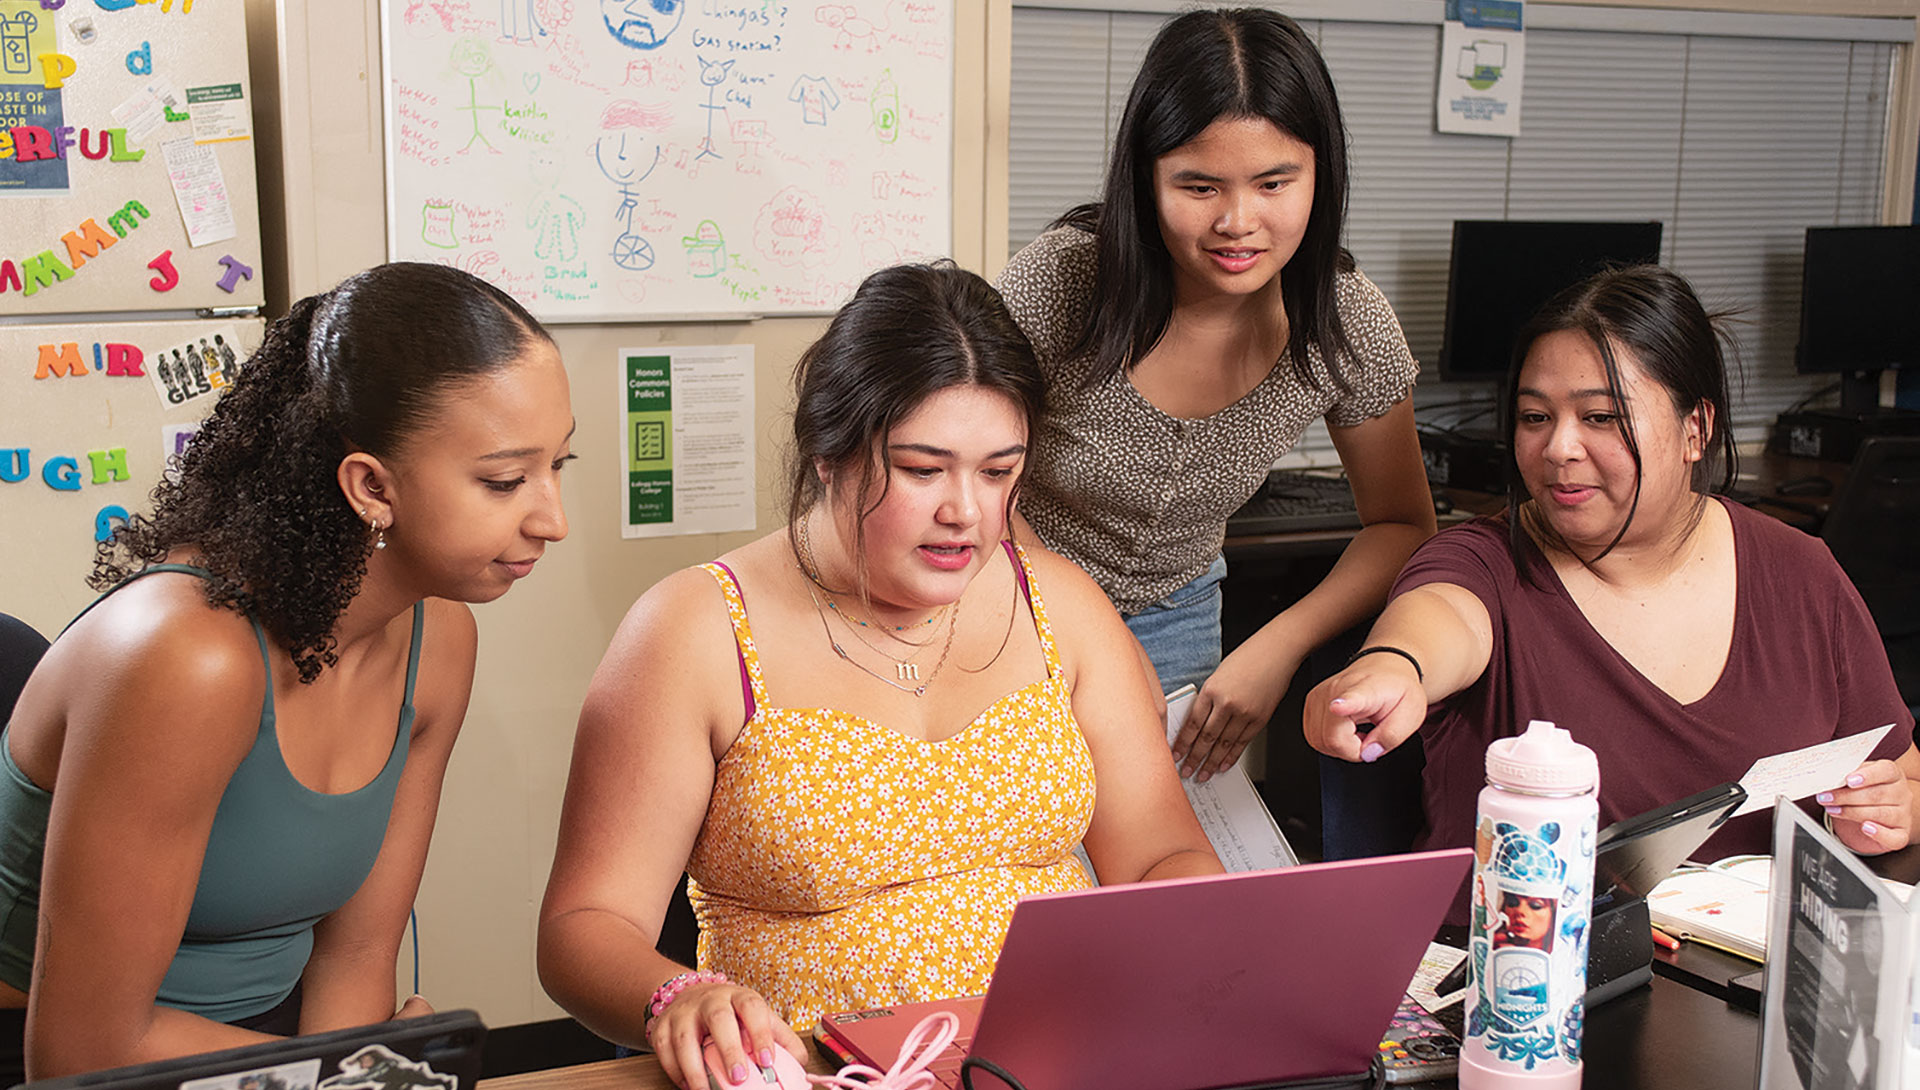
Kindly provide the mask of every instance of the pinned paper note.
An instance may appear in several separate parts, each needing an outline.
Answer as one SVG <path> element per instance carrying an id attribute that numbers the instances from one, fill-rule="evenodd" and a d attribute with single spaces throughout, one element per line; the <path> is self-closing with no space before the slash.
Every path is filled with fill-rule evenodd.
<path id="1" fill-rule="evenodd" d="M 250 114 L 241 83 L 233 83 L 186 88 L 186 98 L 195 143 L 202 144 L 248 139 L 251 135 Z"/>
<path id="2" fill-rule="evenodd" d="M 1891 723 L 1881 727 L 1790 752 L 1761 758 L 1754 763 L 1739 782 L 1747 792 L 1747 800 L 1730 816 L 1736 816 L 1772 807 L 1777 796 L 1798 800 L 1817 793 L 1843 787 L 1845 777 L 1860 765 L 1893 727 Z"/>
<path id="3" fill-rule="evenodd" d="M 137 143 L 142 143 L 165 123 L 167 109 L 184 106 L 184 98 L 166 77 L 157 77 L 149 80 L 110 111 L 114 119 L 127 129 L 128 138 Z"/>
<path id="4" fill-rule="evenodd" d="M 177 205 L 184 221 L 191 246 L 196 247 L 233 238 L 238 234 L 222 172 L 213 147 L 197 145 L 190 136 L 162 143 L 162 148 Z"/>

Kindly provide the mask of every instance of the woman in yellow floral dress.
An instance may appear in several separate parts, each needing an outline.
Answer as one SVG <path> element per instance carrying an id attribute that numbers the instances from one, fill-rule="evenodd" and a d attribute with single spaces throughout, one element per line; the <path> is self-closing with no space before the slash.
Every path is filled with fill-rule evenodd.
<path id="1" fill-rule="evenodd" d="M 804 1053 L 797 1036 L 826 1012 L 984 992 L 1016 900 L 1088 884 L 1071 848 L 1082 841 L 1103 884 L 1213 873 L 1221 869 L 1179 789 L 1140 661 L 1107 597 L 1076 567 L 1048 551 L 1013 547 L 1006 528 L 1045 388 L 1028 344 L 986 282 L 950 266 L 907 266 L 871 276 L 799 363 L 789 526 L 654 586 L 630 609 L 592 683 L 578 728 L 557 853 L 541 916 L 538 959 L 546 990 L 591 1030 L 617 1042 L 651 1045 L 677 1084 L 706 1090 L 700 1041 L 713 1037 L 729 1077 L 770 1061 L 774 1047 Z M 668 900 L 684 868 L 701 930 L 698 971 L 690 972 L 654 951 Z"/>

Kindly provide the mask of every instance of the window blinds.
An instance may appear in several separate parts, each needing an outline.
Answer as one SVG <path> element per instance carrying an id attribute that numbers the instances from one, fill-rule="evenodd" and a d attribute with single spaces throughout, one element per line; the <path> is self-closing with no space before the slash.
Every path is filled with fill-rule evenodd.
<path id="1" fill-rule="evenodd" d="M 1745 316 L 1734 328 L 1744 381 L 1735 381 L 1734 428 L 1741 441 L 1762 438 L 1774 415 L 1827 383 L 1792 369 L 1804 228 L 1877 223 L 1895 46 L 1876 30 L 1853 42 L 1833 30 L 1885 21 L 1822 19 L 1820 39 L 1727 33 L 1724 15 L 1709 34 L 1663 32 L 1664 12 L 1640 12 L 1608 22 L 1632 29 L 1537 28 L 1528 30 L 1523 135 L 1512 140 L 1437 133 L 1432 120 L 1440 26 L 1432 21 L 1305 21 L 1332 70 L 1349 130 L 1352 184 L 1346 243 L 1394 305 L 1424 372 L 1415 400 L 1423 418 L 1445 420 L 1451 404 L 1487 391 L 1441 385 L 1434 367 L 1441 338 L 1453 219 L 1657 219 L 1664 223 L 1663 259 L 1693 283 L 1710 308 L 1738 308 Z M 1097 197 L 1113 131 L 1144 48 L 1167 13 L 1095 10 L 1079 7 L 1014 7 L 1009 254 L 1029 241 L 1065 208 Z M 1288 462 L 1336 462 L 1323 428 L 1315 427 Z M 1755 16 L 1748 23 L 1791 31 L 1805 19 Z"/>

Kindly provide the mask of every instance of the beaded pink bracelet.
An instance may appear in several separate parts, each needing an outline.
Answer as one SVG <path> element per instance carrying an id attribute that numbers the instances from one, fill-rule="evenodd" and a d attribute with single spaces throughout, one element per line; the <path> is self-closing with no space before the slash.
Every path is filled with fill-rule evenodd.
<path id="1" fill-rule="evenodd" d="M 729 978 L 717 971 L 696 970 L 677 975 L 659 986 L 652 995 L 648 1008 L 649 1017 L 658 1017 L 685 989 L 699 984 L 712 983 L 730 983 Z"/>

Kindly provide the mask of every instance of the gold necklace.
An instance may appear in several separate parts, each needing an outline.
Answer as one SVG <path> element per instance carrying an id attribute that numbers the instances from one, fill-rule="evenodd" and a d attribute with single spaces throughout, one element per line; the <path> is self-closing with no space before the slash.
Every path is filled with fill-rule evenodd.
<path id="1" fill-rule="evenodd" d="M 882 633 L 896 642 L 916 649 L 909 659 L 933 643 L 934 635 L 930 633 L 925 641 L 917 641 L 900 634 L 906 631 L 935 624 L 949 607 L 943 605 L 927 618 L 904 625 L 886 625 L 878 622 L 870 623 L 840 608 L 833 596 L 835 592 L 824 583 L 811 549 L 810 536 L 811 511 L 799 521 L 795 557 L 799 570 L 820 593 L 826 596 L 826 606 L 845 622 Z M 862 643 L 880 654 L 892 657 L 856 632 Z"/>
<path id="2" fill-rule="evenodd" d="M 843 646 L 834 638 L 827 615 L 812 587 L 808 587 L 808 594 L 823 625 L 823 631 L 832 649 L 841 659 L 884 684 L 917 697 L 921 697 L 947 661 L 957 630 L 958 602 L 954 603 L 950 616 L 948 633 L 940 656 L 934 663 L 922 681 L 918 663 L 894 659 L 878 651 L 894 663 L 898 680 L 891 679 L 852 658 Z M 917 686 L 909 686 L 900 682 L 920 681 Z"/>

